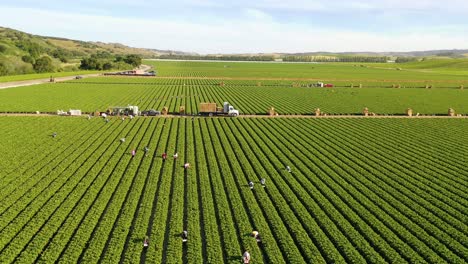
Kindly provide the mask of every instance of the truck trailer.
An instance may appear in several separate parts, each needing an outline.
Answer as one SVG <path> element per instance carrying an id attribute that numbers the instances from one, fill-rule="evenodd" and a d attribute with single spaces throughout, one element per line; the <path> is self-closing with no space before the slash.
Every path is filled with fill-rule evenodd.
<path id="1" fill-rule="evenodd" d="M 239 111 L 235 109 L 234 108 L 234 107 L 227 102 L 223 102 L 223 107 L 218 107 L 216 103 L 200 103 L 199 114 L 202 115 L 206 115 L 210 116 L 217 115 L 226 115 L 235 117 L 239 115 Z"/>

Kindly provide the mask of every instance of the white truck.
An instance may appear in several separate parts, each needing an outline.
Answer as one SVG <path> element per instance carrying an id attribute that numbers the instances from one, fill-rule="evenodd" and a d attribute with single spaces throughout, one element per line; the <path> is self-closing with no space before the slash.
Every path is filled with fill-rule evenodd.
<path id="1" fill-rule="evenodd" d="M 227 102 L 223 102 L 223 107 L 218 107 L 216 103 L 200 103 L 200 108 L 199 114 L 202 115 L 206 115 L 210 116 L 217 115 L 226 115 L 235 117 L 239 115 L 239 111 L 235 109 L 234 108 L 234 107 Z"/>

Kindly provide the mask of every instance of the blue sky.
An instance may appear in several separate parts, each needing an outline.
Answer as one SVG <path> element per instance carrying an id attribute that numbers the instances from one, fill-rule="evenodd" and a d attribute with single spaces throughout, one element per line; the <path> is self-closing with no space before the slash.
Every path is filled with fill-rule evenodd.
<path id="1" fill-rule="evenodd" d="M 468 49 L 468 1 L 464 0 L 311 0 L 236 0 L 232 1 L 220 0 L 183 0 L 161 1 L 133 0 L 76 0 L 70 1 L 48 0 L 39 1 L 35 0 L 0 0 L 0 25 L 36 34 L 91 41 L 117 42 L 136 47 L 177 50 L 202 53 L 297 52 L 329 51 L 333 52 L 356 51 L 405 51 L 439 49 Z"/>

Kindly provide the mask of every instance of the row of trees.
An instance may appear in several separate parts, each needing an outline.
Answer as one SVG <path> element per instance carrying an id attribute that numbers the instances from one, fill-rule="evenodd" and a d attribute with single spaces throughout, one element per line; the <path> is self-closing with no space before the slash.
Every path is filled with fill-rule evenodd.
<path id="1" fill-rule="evenodd" d="M 351 62 L 374 63 L 384 63 L 391 59 L 386 56 L 316 56 L 294 55 L 288 55 L 282 57 L 282 61 L 293 62 Z M 174 55 L 162 55 L 158 58 L 163 59 L 186 60 L 206 60 L 229 61 L 274 61 L 276 57 L 267 55 L 257 56 L 226 55 L 218 56 L 213 56 L 205 55 L 207 56 L 191 55 Z"/>
<path id="2" fill-rule="evenodd" d="M 414 57 L 399 57 L 394 61 L 397 63 L 404 63 L 409 62 L 418 61 L 418 58 Z"/>
<path id="3" fill-rule="evenodd" d="M 207 60 L 228 61 L 274 61 L 274 57 L 272 56 L 245 56 L 237 55 L 239 56 L 234 55 L 212 56 L 208 55 L 204 56 L 194 55 L 162 55 L 158 57 L 161 59 L 186 60 Z"/>
<path id="4" fill-rule="evenodd" d="M 373 63 L 384 63 L 391 59 L 386 56 L 285 56 L 282 61 L 295 62 L 352 62 Z"/>
<path id="5" fill-rule="evenodd" d="M 123 69 L 134 68 L 140 66 L 142 62 L 142 58 L 138 55 L 117 56 L 117 58 L 111 54 L 107 52 L 99 52 L 92 55 L 88 58 L 81 59 L 80 69 L 89 70 L 102 70 L 119 69 Z"/>

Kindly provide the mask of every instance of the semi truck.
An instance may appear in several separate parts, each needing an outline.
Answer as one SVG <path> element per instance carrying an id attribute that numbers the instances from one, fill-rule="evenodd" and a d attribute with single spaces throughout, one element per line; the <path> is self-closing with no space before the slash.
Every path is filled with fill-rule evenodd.
<path id="1" fill-rule="evenodd" d="M 227 102 L 223 102 L 223 107 L 218 107 L 216 103 L 200 103 L 200 108 L 199 114 L 202 115 L 214 116 L 215 115 L 226 115 L 235 117 L 239 115 L 239 111 L 235 109 L 234 108 L 234 107 Z"/>

